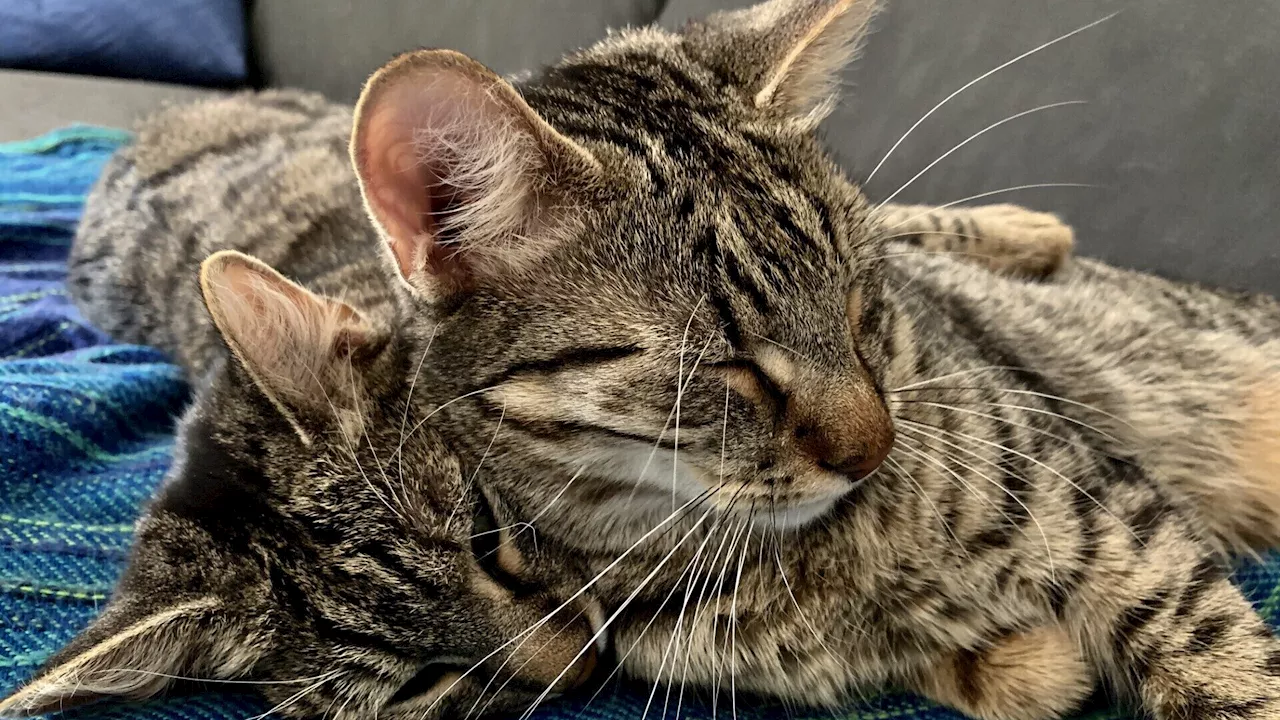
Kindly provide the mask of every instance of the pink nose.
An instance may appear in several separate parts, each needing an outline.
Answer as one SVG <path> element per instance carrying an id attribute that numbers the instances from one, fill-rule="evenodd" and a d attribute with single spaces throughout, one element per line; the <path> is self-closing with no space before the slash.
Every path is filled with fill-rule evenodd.
<path id="1" fill-rule="evenodd" d="M 827 461 L 820 461 L 820 465 L 827 469 L 844 475 L 855 481 L 865 478 L 877 469 L 887 458 L 892 448 L 893 442 L 891 437 L 887 442 L 877 443 L 865 453 L 848 457 L 838 463 L 831 463 Z"/>

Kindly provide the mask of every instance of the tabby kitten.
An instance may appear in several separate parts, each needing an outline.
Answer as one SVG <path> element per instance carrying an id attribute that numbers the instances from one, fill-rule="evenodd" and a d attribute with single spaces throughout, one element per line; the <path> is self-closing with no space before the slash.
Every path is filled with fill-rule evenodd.
<path id="1" fill-rule="evenodd" d="M 425 718 L 462 716 L 482 702 L 494 710 L 520 710 L 549 685 L 559 692 L 584 680 L 595 664 L 592 636 L 602 621 L 599 606 L 575 595 L 585 576 L 569 557 L 549 564 L 493 519 L 489 503 L 430 422 L 431 408 L 409 380 L 430 342 L 405 326 L 404 308 L 383 262 L 366 242 L 343 143 L 332 143 L 350 121 L 313 98 L 269 93 L 259 98 L 210 103 L 196 112 L 174 110 L 145 125 L 135 146 L 120 151 L 99 183 L 73 254 L 72 290 L 88 317 L 125 339 L 161 344 L 178 358 L 202 389 L 182 420 L 174 467 L 139 523 L 129 564 L 103 614 L 0 707 L 4 716 L 38 715 L 104 697 L 142 698 L 161 691 L 175 679 L 251 679 L 284 714 L 308 718 L 338 709 L 343 717 Z M 255 259 L 226 249 L 199 263 L 213 248 L 245 248 L 280 261 L 313 289 L 294 283 Z M 232 163 L 218 153 L 234 146 L 244 153 Z"/>
<path id="2" fill-rule="evenodd" d="M 1280 718 L 1280 643 L 1225 576 L 1221 550 L 1263 548 L 1280 536 L 1280 353 L 1275 300 L 1234 296 L 1083 263 L 1062 284 L 1042 285 L 1004 278 L 940 257 L 886 257 L 887 230 L 813 137 L 835 81 L 873 12 L 867 0 L 777 0 L 668 32 L 648 29 L 616 35 L 513 88 L 456 52 L 424 51 L 399 57 L 369 80 L 357 109 L 352 148 L 366 203 L 436 338 L 425 387 L 446 408 L 444 426 L 473 463 L 487 450 L 486 485 L 551 535 L 595 560 L 592 590 L 613 610 L 622 663 L 637 676 L 766 693 L 801 702 L 839 703 L 863 687 L 899 682 L 983 718 L 1048 718 L 1069 711 L 1100 680 L 1157 718 Z"/>
<path id="3" fill-rule="evenodd" d="M 143 518 L 128 568 L 105 614 L 0 709 L 5 716 L 33 714 L 109 696 L 142 697 L 164 690 L 171 676 L 254 679 L 285 715 L 307 716 L 336 709 L 345 716 L 448 716 L 473 710 L 523 709 L 549 684 L 561 690 L 584 678 L 593 662 L 576 657 L 602 622 L 598 606 L 576 592 L 587 578 L 570 557 L 560 557 L 496 524 L 483 494 L 434 430 L 418 378 L 432 340 L 406 324 L 405 309 L 362 209 L 347 154 L 351 111 L 299 93 L 244 94 L 160 112 L 139 126 L 136 142 L 115 156 L 90 198 L 70 260 L 70 289 L 87 318 L 120 340 L 161 346 L 173 355 L 201 389 L 180 430 L 181 450 L 171 475 Z M 928 247 L 970 242 L 982 232 L 984 262 L 1004 263 L 1003 254 L 1044 245 L 1069 253 L 1071 232 L 1055 218 L 1008 205 L 939 212 L 903 207 L 897 217 L 923 234 L 912 240 Z M 304 282 L 305 290 L 256 260 L 226 250 L 252 252 Z M 1041 262 L 1014 271 L 1042 272 Z M 932 232 L 944 221 L 954 234 Z"/>

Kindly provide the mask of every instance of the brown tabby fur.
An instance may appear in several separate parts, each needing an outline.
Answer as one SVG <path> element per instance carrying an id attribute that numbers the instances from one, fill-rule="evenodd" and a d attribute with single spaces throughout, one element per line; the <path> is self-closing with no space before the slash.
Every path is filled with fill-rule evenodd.
<path id="1" fill-rule="evenodd" d="M 605 604 L 619 661 L 631 675 L 706 688 L 764 693 L 803 703 L 838 703 L 867 688 L 902 683 L 982 718 L 1051 718 L 1071 710 L 1098 680 L 1157 719 L 1280 718 L 1280 644 L 1225 576 L 1223 553 L 1274 545 L 1280 525 L 1276 481 L 1280 308 L 1271 298 L 1239 296 L 1073 260 L 1042 284 L 886 243 L 903 232 L 938 250 L 934 226 L 892 227 L 906 210 L 873 209 L 813 138 L 836 70 L 851 56 L 872 12 L 866 0 L 776 0 L 669 32 L 649 28 L 617 34 L 514 87 L 460 54 L 426 50 L 400 57 L 371 79 L 356 114 L 351 148 L 365 203 L 413 309 L 402 325 L 431 340 L 412 384 L 445 444 L 500 504 L 498 520 L 534 522 L 546 565 L 581 558 L 588 566 L 582 591 Z M 216 237 L 200 223 L 240 221 L 238 208 L 164 231 L 182 212 L 137 203 L 156 188 L 109 175 L 79 244 L 77 297 L 131 337 L 180 350 L 186 334 L 165 334 L 151 272 L 180 278 Z M 276 193 L 245 193 L 252 177 L 284 154 L 293 132 L 231 142 L 258 150 L 245 171 L 221 153 L 198 154 L 182 171 L 214 170 L 176 196 L 196 207 L 232 202 L 287 225 L 243 219 L 278 244 L 245 245 L 305 280 L 287 253 L 310 228 L 337 222 L 370 246 L 369 230 L 352 226 L 346 201 L 330 220 L 292 214 Z M 1009 227 L 1038 224 L 981 209 L 960 220 L 965 233 L 1021 248 Z M 185 240 L 135 246 L 187 260 L 139 271 L 114 244 L 157 234 Z M 1015 251 L 1018 267 L 1033 275 L 1061 266 L 1061 239 Z M 269 663 L 244 670 L 272 677 Z"/>

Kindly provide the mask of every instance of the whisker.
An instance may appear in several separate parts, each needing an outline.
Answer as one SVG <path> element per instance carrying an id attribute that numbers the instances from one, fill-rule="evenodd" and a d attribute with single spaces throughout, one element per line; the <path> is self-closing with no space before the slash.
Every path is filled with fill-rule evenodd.
<path id="1" fill-rule="evenodd" d="M 911 392 L 922 392 L 930 390 L 940 391 L 944 390 L 955 391 L 973 390 L 1031 396 L 1058 402 L 1088 410 L 1099 414 L 1116 421 L 1132 429 L 1137 430 L 1132 424 L 1119 416 L 1090 404 L 1081 402 L 1057 395 L 1035 391 L 1021 389 L 973 386 L 951 386 L 949 387 L 932 387 L 909 390 Z M 898 390 L 896 391 L 885 391 L 885 394 L 904 392 L 908 390 Z"/>
<path id="2" fill-rule="evenodd" d="M 944 463 L 919 448 L 936 449 L 920 440 L 901 436 L 901 440 L 913 440 L 918 447 L 914 448 L 903 446 L 903 450 L 942 469 L 954 478 L 965 490 L 1000 514 L 1006 521 L 1015 526 L 1025 535 L 1025 531 L 1004 510 L 990 499 L 978 491 Z M 1002 485 L 951 454 L 943 452 L 943 457 L 977 474 L 999 489 L 1003 491 L 1023 508 L 1039 530 L 1044 540 L 1049 571 L 1051 579 L 1055 576 L 1050 547 L 1047 536 L 1038 520 L 1026 505 L 1013 493 Z M 906 431 L 911 432 L 910 427 Z"/>
<path id="3" fill-rule="evenodd" d="M 1005 371 L 1038 375 L 1035 371 L 1020 366 L 1002 365 L 991 365 L 966 369 L 919 381 L 897 388 L 885 390 L 886 393 L 902 392 L 950 378 L 984 372 Z"/>
<path id="4" fill-rule="evenodd" d="M 504 393 L 502 409 L 493 434 L 475 468 L 464 487 L 458 499 L 454 504 L 444 526 L 451 529 L 454 517 L 465 501 L 471 497 L 471 491 L 474 486 L 476 479 L 500 432 L 504 420 L 507 407 L 506 397 Z"/>
<path id="5" fill-rule="evenodd" d="M 885 229 L 892 230 L 907 224 L 915 220 L 940 210 L 973 201 L 1017 191 L 1033 189 L 1064 188 L 1085 188 L 1094 189 L 1102 187 L 1094 184 L 1082 183 L 1055 182 L 1051 183 L 1037 183 L 1017 185 L 979 193 L 938 205 L 932 205 L 928 209 L 907 218 Z"/>
<path id="6" fill-rule="evenodd" d="M 394 508 L 370 480 L 359 459 L 357 450 L 343 425 L 341 416 L 320 379 L 313 371 L 307 368 L 321 391 L 333 415 L 338 432 L 343 439 L 346 450 L 355 464 L 363 479 L 371 492 L 392 514 L 403 522 L 408 522 L 406 517 Z"/>
<path id="7" fill-rule="evenodd" d="M 965 439 L 1005 450 L 1043 468 L 1070 485 L 1092 502 L 1105 513 L 1127 530 L 1142 547 L 1146 545 L 1132 528 L 1099 500 L 1076 482 L 1059 471 L 1038 459 L 1002 444 L 990 441 L 957 431 L 948 430 L 916 421 L 903 419 L 899 422 L 931 428 L 953 436 L 963 437 Z"/>
<path id="8" fill-rule="evenodd" d="M 743 329 L 744 332 L 790 353 L 801 359 L 805 360 L 809 362 L 814 362 L 811 358 L 789 346 L 783 344 L 765 336 L 747 329 Z"/>
<path id="9" fill-rule="evenodd" d="M 160 677 L 172 680 L 202 683 L 234 685 L 278 685 L 297 684 L 328 679 L 344 671 L 335 670 L 313 676 L 283 680 L 263 680 L 221 679 L 202 677 L 194 677 L 134 668 L 117 667 L 88 670 L 85 674 L 102 674 L 122 672 L 135 673 L 148 676 Z"/>
<path id="10" fill-rule="evenodd" d="M 1016 404 L 977 400 L 966 401 L 962 400 L 949 400 L 947 405 L 977 405 L 1023 411 L 1055 418 L 1090 431 L 1105 439 L 1120 445 L 1124 444 L 1120 439 L 1108 432 L 1098 427 L 1063 414 L 1041 408 Z M 916 399 L 893 398 L 891 402 L 903 404 L 926 404 L 932 402 Z"/>
<path id="11" fill-rule="evenodd" d="M 984 418 L 1029 431 L 1057 440 L 1065 444 L 1084 448 L 1094 451 L 1093 446 L 1087 444 L 1078 439 L 1071 439 L 1049 431 L 992 414 L 957 406 L 950 404 L 924 400 L 905 400 L 895 399 L 894 402 L 907 403 L 921 406 L 932 407 Z M 1098 430 L 1099 435 L 1113 442 L 1120 443 L 1118 439 L 1107 433 Z M 1052 413 L 1045 414 L 1057 415 Z"/>
<path id="12" fill-rule="evenodd" d="M 1043 105 L 1020 112 L 993 123 L 973 134 L 938 157 L 887 197 L 879 206 L 890 203 L 900 194 L 921 177 L 945 159 L 981 136 L 1010 122 L 1042 111 L 1069 106 L 1087 104 L 1087 101 L 1080 101 L 1065 101 Z"/>
<path id="13" fill-rule="evenodd" d="M 535 631 L 561 611 L 584 594 L 607 574 L 615 568 L 632 552 L 671 521 L 677 517 L 678 512 L 673 512 L 643 535 L 578 590 L 528 628 L 502 644 L 480 659 L 463 673 L 441 693 L 441 698 L 448 694 L 456 685 L 497 654 Z M 711 494 L 714 487 L 687 502 L 686 506 L 692 505 L 696 501 Z M 687 534 L 686 537 L 696 530 L 707 515 L 702 517 Z M 437 698 L 424 712 L 429 713 L 441 699 Z M 547 687 L 552 687 L 562 679 L 563 673 Z M 597 633 L 592 642 L 598 639 L 600 633 Z M 546 698 L 544 694 L 538 702 Z"/>
<path id="14" fill-rule="evenodd" d="M 526 720 L 545 699 L 553 687 L 561 681 L 572 665 L 576 663 L 593 643 L 604 633 L 657 574 L 662 570 L 684 541 L 700 528 L 702 523 L 714 511 L 714 506 L 706 511 L 685 534 L 680 540 L 656 565 L 610 617 L 605 620 L 601 627 L 584 647 L 557 676 L 538 697 L 530 708 L 521 716 L 521 720 Z M 607 570 L 613 567 L 622 560 L 623 555 L 608 566 Z M 656 528 L 649 533 L 655 532 Z"/>
<path id="15" fill-rule="evenodd" d="M 398 471 L 401 482 L 402 493 L 407 496 L 407 490 L 404 486 L 403 454 L 401 451 L 404 445 L 405 429 L 412 404 L 413 395 L 420 372 L 434 342 L 440 323 L 435 323 L 432 328 L 431 333 L 411 379 L 407 395 L 399 433 L 400 439 L 396 452 L 398 465 Z"/>
<path id="16" fill-rule="evenodd" d="M 402 452 L 404 444 L 409 438 L 436 414 L 447 407 L 461 400 L 495 390 L 500 389 L 501 385 L 495 385 L 471 391 L 458 396 L 438 406 L 416 423 L 405 437 L 401 440 L 396 452 Z"/>
<path id="17" fill-rule="evenodd" d="M 333 671 L 332 673 L 315 683 L 301 690 L 265 712 L 245 719 L 248 720 L 263 720 L 276 712 L 297 702 L 321 687 L 327 681 L 341 674 L 341 671 Z"/>
<path id="18" fill-rule="evenodd" d="M 873 169 L 863 185 L 869 184 L 874 177 L 889 158 L 904 141 L 922 124 L 939 109 L 970 88 L 989 77 L 1006 68 L 1041 51 L 1114 18 L 1119 13 L 1116 12 L 1069 32 L 1013 58 L 973 79 L 949 95 L 933 107 L 911 126 L 893 145 L 881 160 Z"/>
<path id="19" fill-rule="evenodd" d="M 971 557 L 963 545 L 925 490 L 908 470 L 892 457 L 887 457 L 885 461 L 900 472 L 900 477 L 910 484 L 919 497 L 927 504 L 939 522 L 945 534 L 950 537 L 958 549 L 967 558 Z"/>
<path id="20" fill-rule="evenodd" d="M 681 378 L 678 382 L 677 394 L 675 406 L 675 423 L 673 436 L 672 459 L 672 508 L 676 502 L 676 492 L 679 466 L 678 462 L 680 423 L 683 396 L 701 362 L 715 335 L 709 334 L 691 368 L 687 378 L 683 378 L 683 345 L 681 352 Z"/>
<path id="21" fill-rule="evenodd" d="M 628 502 L 634 501 L 636 492 L 638 492 L 640 485 L 639 480 L 644 477 L 652 463 L 667 431 L 676 415 L 683 390 L 683 365 L 684 339 L 680 350 L 681 366 L 680 377 L 677 384 L 677 397 L 660 432 L 656 438 L 648 456 L 638 475 L 637 481 L 628 496 Z M 698 309 L 701 305 L 702 297 L 691 313 L 686 323 L 685 338 Z"/>

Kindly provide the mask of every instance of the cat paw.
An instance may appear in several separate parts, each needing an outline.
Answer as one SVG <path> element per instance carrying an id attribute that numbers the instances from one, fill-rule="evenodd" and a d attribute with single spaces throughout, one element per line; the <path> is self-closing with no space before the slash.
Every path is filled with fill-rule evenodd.
<path id="1" fill-rule="evenodd" d="M 1078 646 L 1064 629 L 1054 625 L 1009 635 L 983 651 L 962 651 L 942 660 L 921 679 L 919 690 L 928 697 L 981 720 L 1052 720 L 1063 717 L 1080 706 L 1094 689 L 1095 679 Z"/>
<path id="2" fill-rule="evenodd" d="M 1074 233 L 1071 227 L 1053 214 L 1034 211 L 1012 203 L 971 207 L 933 208 L 926 206 L 885 205 L 878 211 L 886 239 L 900 242 L 926 253 L 948 254 L 961 261 L 982 265 L 994 272 L 1026 278 L 1044 278 L 1055 272 L 1068 261 L 1074 249 Z"/>
<path id="3" fill-rule="evenodd" d="M 1001 204 L 962 209 L 968 216 L 975 235 L 974 245 L 987 243 L 997 245 L 988 254 L 994 270 L 1002 270 L 1021 275 L 1041 277 L 1051 274 L 1064 265 L 1071 256 L 1074 248 L 1074 230 L 1054 214 L 1034 211 L 1018 205 Z"/>

